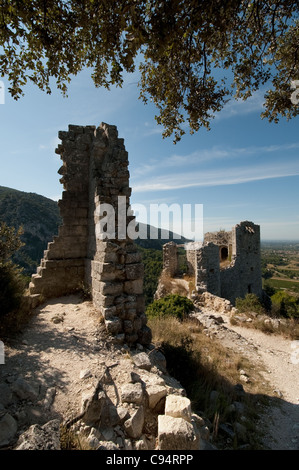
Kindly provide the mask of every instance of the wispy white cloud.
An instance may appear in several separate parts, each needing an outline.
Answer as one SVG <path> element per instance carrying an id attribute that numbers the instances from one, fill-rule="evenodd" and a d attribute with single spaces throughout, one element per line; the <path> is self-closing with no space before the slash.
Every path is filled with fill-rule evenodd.
<path id="1" fill-rule="evenodd" d="M 173 190 L 187 188 L 232 185 L 262 180 L 299 175 L 299 161 L 284 161 L 281 163 L 276 163 L 270 162 L 263 164 L 252 166 L 229 168 L 215 168 L 207 170 L 202 169 L 195 171 L 176 174 L 167 174 L 154 177 L 132 185 L 134 192 L 158 191 Z"/>
<path id="2" fill-rule="evenodd" d="M 209 149 L 201 149 L 186 155 L 182 155 L 174 154 L 163 159 L 154 159 L 147 163 L 136 168 L 132 173 L 132 177 L 135 178 L 147 175 L 151 173 L 161 171 L 159 170 L 185 168 L 187 165 L 195 167 L 195 165 L 205 163 L 205 162 L 210 163 L 222 160 L 239 160 L 247 157 L 267 154 L 277 152 L 287 152 L 287 151 L 299 149 L 299 142 L 295 142 L 281 145 L 254 146 L 231 148 L 232 147 L 223 148 L 219 146 L 215 146 Z"/>

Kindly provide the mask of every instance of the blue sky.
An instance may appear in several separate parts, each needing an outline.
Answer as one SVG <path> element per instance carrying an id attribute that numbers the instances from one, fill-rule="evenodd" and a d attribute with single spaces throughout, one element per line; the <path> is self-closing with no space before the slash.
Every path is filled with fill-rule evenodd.
<path id="1" fill-rule="evenodd" d="M 8 82 L 3 79 L 5 89 L 5 103 L 0 105 L 1 132 L 0 185 L 24 191 L 37 193 L 52 199 L 59 200 L 63 189 L 57 172 L 61 165 L 60 157 L 53 152 L 59 142 L 58 130 L 67 130 L 69 124 L 88 125 L 98 125 L 102 122 L 116 125 L 129 154 L 130 184 L 132 188 L 131 204 L 144 204 L 149 210 L 150 204 L 191 204 L 191 209 L 197 204 L 203 204 L 203 231 L 230 230 L 232 226 L 246 219 L 261 225 L 261 237 L 265 240 L 299 240 L 299 145 L 298 118 L 288 122 L 283 118 L 278 125 L 261 119 L 263 91 L 257 92 L 246 102 L 231 101 L 212 122 L 210 131 L 202 130 L 190 136 L 188 131 L 178 144 L 174 145 L 172 139 L 162 139 L 162 128 L 156 125 L 155 118 L 156 108 L 151 104 L 145 105 L 138 99 L 137 74 L 128 75 L 122 88 L 115 88 L 110 91 L 94 88 L 89 72 L 85 71 L 73 79 L 69 87 L 68 98 L 64 98 L 54 87 L 51 96 L 32 86 L 25 86 L 25 96 L 15 102 L 7 92 Z M 173 228 L 179 230 L 180 224 L 175 221 Z"/>

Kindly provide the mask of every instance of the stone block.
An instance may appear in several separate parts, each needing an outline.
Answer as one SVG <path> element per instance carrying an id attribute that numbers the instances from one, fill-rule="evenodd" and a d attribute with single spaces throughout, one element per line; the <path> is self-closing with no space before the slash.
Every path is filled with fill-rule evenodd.
<path id="1" fill-rule="evenodd" d="M 139 263 L 143 260 L 141 260 L 141 256 L 139 252 L 133 252 L 131 253 L 127 253 L 125 262 L 127 263 L 125 264 L 134 264 Z"/>
<path id="2" fill-rule="evenodd" d="M 114 335 L 119 334 L 122 330 L 122 324 L 121 320 L 117 317 L 114 317 L 107 320 L 105 320 L 105 325 L 106 329 L 109 334 Z"/>
<path id="3" fill-rule="evenodd" d="M 129 419 L 124 422 L 124 427 L 128 436 L 134 439 L 138 439 L 142 434 L 142 431 L 144 423 L 144 409 L 142 405 L 138 407 L 138 408 L 132 415 Z"/>
<path id="4" fill-rule="evenodd" d="M 136 367 L 150 371 L 152 366 L 151 362 L 148 356 L 144 351 L 133 356 L 133 361 L 136 366 Z"/>
<path id="5" fill-rule="evenodd" d="M 194 450 L 199 450 L 199 435 L 197 431 L 193 425 L 187 421 L 182 418 L 175 418 L 170 416 L 162 415 L 158 415 L 158 446 L 159 450 L 179 450 L 183 451 Z"/>
<path id="6" fill-rule="evenodd" d="M 123 293 L 123 284 L 119 282 L 99 282 L 100 287 L 99 290 L 103 295 L 113 295 L 117 296 Z"/>
<path id="7" fill-rule="evenodd" d="M 125 269 L 126 274 L 126 278 L 129 280 L 139 279 L 143 279 L 144 273 L 144 268 L 143 264 L 139 263 L 135 263 L 137 264 L 128 264 Z"/>
<path id="8" fill-rule="evenodd" d="M 148 396 L 148 400 L 149 406 L 150 409 L 154 409 L 159 402 L 167 395 L 167 389 L 165 386 L 153 384 L 150 384 L 146 386 L 146 392 Z"/>
<path id="9" fill-rule="evenodd" d="M 121 388 L 121 399 L 123 403 L 132 403 L 140 405 L 142 403 L 144 396 L 143 389 L 141 383 L 138 382 L 133 384 L 129 383 L 125 385 Z"/>
<path id="10" fill-rule="evenodd" d="M 176 395 L 168 395 L 166 399 L 165 410 L 165 415 L 174 417 L 175 418 L 182 418 L 189 422 L 191 422 L 191 403 L 189 399 L 188 398 Z"/>
<path id="11" fill-rule="evenodd" d="M 137 280 L 127 281 L 124 284 L 124 292 L 130 294 L 142 294 L 143 292 L 143 279 L 135 279 Z"/>

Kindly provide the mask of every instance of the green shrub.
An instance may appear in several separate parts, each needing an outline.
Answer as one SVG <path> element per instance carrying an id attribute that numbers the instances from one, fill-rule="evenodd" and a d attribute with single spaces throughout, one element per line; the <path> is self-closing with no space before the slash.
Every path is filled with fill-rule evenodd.
<path id="1" fill-rule="evenodd" d="M 194 308 L 192 301 L 186 297 L 176 294 L 170 294 L 162 298 L 151 303 L 147 308 L 146 313 L 149 318 L 158 317 L 173 316 L 181 320 Z"/>
<path id="2" fill-rule="evenodd" d="M 299 299 L 294 296 L 291 295 L 284 291 L 279 291 L 272 295 L 271 299 L 274 306 L 278 309 L 279 309 L 279 314 L 284 317 L 289 318 L 299 318 Z"/>
<path id="3" fill-rule="evenodd" d="M 0 317 L 4 316 L 13 311 L 19 308 L 24 290 L 24 281 L 21 275 L 20 271 L 16 266 L 11 263 L 6 263 L 4 264 L 0 263 Z"/>
<path id="4" fill-rule="evenodd" d="M 11 258 L 16 251 L 23 245 L 20 239 L 22 233 L 22 229 L 16 230 L 7 226 L 3 221 L 0 226 L 0 317 L 2 318 L 8 314 L 17 310 L 20 306 L 25 287 L 24 277 L 22 275 L 22 269 L 21 269 L 11 261 Z"/>
<path id="5" fill-rule="evenodd" d="M 251 312 L 260 313 L 265 313 L 265 310 L 263 306 L 262 302 L 258 297 L 257 295 L 251 293 L 247 293 L 249 294 L 246 294 L 245 298 L 237 298 L 235 303 L 235 307 L 241 312 L 247 313 Z"/>

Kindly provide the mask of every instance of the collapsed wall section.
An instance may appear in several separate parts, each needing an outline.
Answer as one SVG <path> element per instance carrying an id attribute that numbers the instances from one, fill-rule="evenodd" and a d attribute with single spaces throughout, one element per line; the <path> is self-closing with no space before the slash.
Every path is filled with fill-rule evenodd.
<path id="1" fill-rule="evenodd" d="M 61 155 L 63 164 L 59 171 L 65 191 L 59 204 L 62 221 L 58 236 L 49 244 L 39 267 L 30 284 L 30 294 L 40 294 L 47 298 L 71 293 L 86 283 L 90 286 L 93 302 L 103 316 L 107 331 L 115 336 L 120 342 L 148 344 L 151 340 L 151 333 L 146 324 L 145 308 L 143 292 L 143 265 L 137 247 L 128 235 L 128 229 L 135 231 L 135 219 L 129 210 L 131 190 L 129 186 L 128 155 L 125 148 L 123 139 L 118 138 L 117 128 L 103 123 L 97 128 L 93 126 L 69 126 L 69 131 L 58 133 L 62 142 L 55 151 Z"/>

